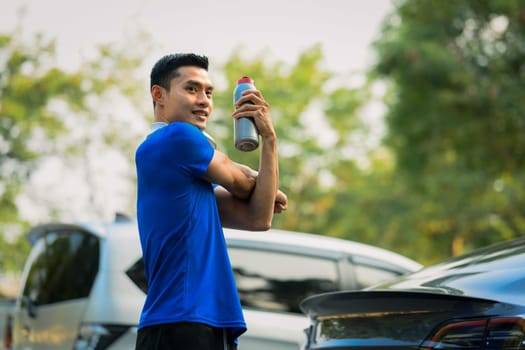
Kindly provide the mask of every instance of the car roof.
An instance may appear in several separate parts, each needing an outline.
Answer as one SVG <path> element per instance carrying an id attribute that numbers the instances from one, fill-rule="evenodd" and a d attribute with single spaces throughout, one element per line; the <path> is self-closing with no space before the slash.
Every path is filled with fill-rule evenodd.
<path id="1" fill-rule="evenodd" d="M 225 235 L 229 241 L 242 240 L 249 240 L 254 243 L 284 245 L 288 246 L 289 250 L 294 250 L 294 246 L 297 252 L 317 252 L 324 251 L 326 255 L 337 258 L 336 254 L 368 257 L 372 257 L 382 261 L 386 261 L 411 271 L 415 271 L 420 269 L 422 265 L 404 256 L 388 250 L 370 245 L 349 240 L 310 233 L 273 229 L 262 232 L 258 232 L 228 229 L 224 229 Z"/>
<path id="2" fill-rule="evenodd" d="M 267 247 L 281 247 L 286 246 L 287 251 L 294 251 L 298 253 L 313 254 L 322 254 L 334 258 L 346 255 L 359 256 L 364 258 L 369 257 L 386 262 L 410 271 L 417 271 L 423 266 L 419 263 L 400 254 L 381 248 L 366 244 L 353 241 L 310 233 L 273 229 L 266 231 L 251 231 L 230 229 L 224 228 L 224 234 L 229 243 L 241 246 L 263 249 Z M 34 226 L 27 234 L 28 240 L 33 244 L 36 239 L 47 232 L 64 230 L 69 231 L 81 230 L 89 232 L 99 237 L 111 240 L 125 239 L 131 234 L 138 234 L 137 222 L 130 220 L 119 220 L 111 223 L 51 223 Z"/>

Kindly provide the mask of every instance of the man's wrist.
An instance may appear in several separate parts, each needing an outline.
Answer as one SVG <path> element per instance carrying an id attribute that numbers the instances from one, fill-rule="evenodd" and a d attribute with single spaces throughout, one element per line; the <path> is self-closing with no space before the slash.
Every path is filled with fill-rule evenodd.
<path id="1" fill-rule="evenodd" d="M 271 133 L 273 134 L 263 136 L 261 135 L 262 142 L 265 143 L 276 143 L 277 141 L 277 137 L 275 133 Z"/>

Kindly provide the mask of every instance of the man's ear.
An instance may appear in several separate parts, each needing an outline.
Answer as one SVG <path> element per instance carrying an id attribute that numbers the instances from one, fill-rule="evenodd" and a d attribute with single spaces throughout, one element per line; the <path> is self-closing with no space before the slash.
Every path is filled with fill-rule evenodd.
<path id="1" fill-rule="evenodd" d="M 163 99 L 165 90 L 160 86 L 158 85 L 153 85 L 151 88 L 151 94 L 152 98 L 156 105 L 162 104 Z"/>

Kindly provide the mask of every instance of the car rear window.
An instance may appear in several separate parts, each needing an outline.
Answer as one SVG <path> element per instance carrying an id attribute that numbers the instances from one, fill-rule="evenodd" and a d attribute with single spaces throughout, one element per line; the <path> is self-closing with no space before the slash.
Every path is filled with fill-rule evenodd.
<path id="1" fill-rule="evenodd" d="M 82 298 L 88 296 L 94 282 L 99 266 L 99 242 L 98 238 L 90 234 L 83 232 L 60 231 L 47 233 L 37 241 L 33 247 L 29 262 L 30 266 L 24 289 L 24 296 L 28 296 L 36 305 L 50 304 L 67 300 Z"/>

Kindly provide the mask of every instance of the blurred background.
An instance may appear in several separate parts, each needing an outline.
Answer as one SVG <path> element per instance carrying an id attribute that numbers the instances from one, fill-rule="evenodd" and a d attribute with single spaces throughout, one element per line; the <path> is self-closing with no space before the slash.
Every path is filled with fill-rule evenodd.
<path id="1" fill-rule="evenodd" d="M 289 196 L 289 210 L 274 219 L 274 227 L 362 241 L 398 252 L 426 264 L 494 242 L 524 235 L 525 219 L 525 3 L 518 0 L 395 1 L 377 0 L 362 2 L 340 0 L 314 1 L 295 0 L 252 3 L 238 0 L 189 2 L 156 0 L 100 1 L 27 0 L 0 4 L 0 274 L 5 280 L 18 275 L 29 248 L 23 234 L 33 224 L 52 221 L 111 221 L 117 212 L 135 217 L 135 182 L 134 151 L 148 132 L 153 116 L 148 86 L 151 65 L 166 52 L 194 52 L 207 55 L 211 61 L 210 74 L 216 85 L 215 108 L 207 130 L 232 159 L 257 168 L 258 153 L 241 153 L 233 148 L 232 93 L 236 80 L 244 75 L 251 76 L 270 104 L 279 140 L 281 187 Z"/>

